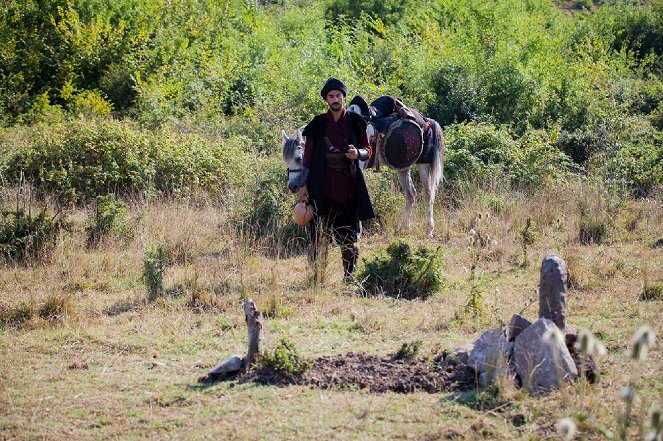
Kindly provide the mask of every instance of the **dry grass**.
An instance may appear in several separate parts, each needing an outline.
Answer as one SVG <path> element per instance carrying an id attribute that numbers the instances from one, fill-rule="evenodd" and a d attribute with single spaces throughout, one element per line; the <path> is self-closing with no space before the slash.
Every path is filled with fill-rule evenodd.
<path id="1" fill-rule="evenodd" d="M 638 388 L 636 418 L 646 417 L 646 406 L 663 395 L 663 358 L 659 346 L 650 351 L 649 361 L 635 367 L 624 353 L 633 333 L 646 322 L 660 337 L 663 333 L 663 304 L 660 299 L 638 300 L 645 286 L 662 286 L 663 248 L 650 246 L 663 235 L 662 200 L 615 200 L 601 206 L 611 225 L 602 244 L 583 245 L 579 240 L 580 204 L 595 195 L 597 190 L 572 184 L 531 196 L 492 185 L 456 196 L 453 209 L 440 198 L 436 213 L 437 230 L 433 243 L 444 246 L 447 287 L 424 302 L 362 297 L 340 282 L 342 273 L 338 248 L 330 250 L 330 280 L 321 287 L 308 286 L 306 256 L 283 257 L 232 227 L 224 207 L 163 202 L 134 206 L 130 214 L 140 219 L 133 239 L 127 243 L 104 242 L 98 249 L 85 249 L 84 212 L 70 214 L 74 228 L 61 237 L 50 263 L 30 266 L 0 267 L 0 438 L 17 439 L 181 438 L 192 439 L 556 439 L 554 423 L 565 415 L 575 417 L 582 439 L 604 439 L 603 428 L 617 432 L 617 417 L 623 406 L 618 396 L 632 375 Z M 486 394 L 371 394 L 360 391 L 323 391 L 297 387 L 285 388 L 230 384 L 200 385 L 195 381 L 220 360 L 245 351 L 246 331 L 240 303 L 249 296 L 267 313 L 265 347 L 273 347 L 283 336 L 293 340 L 306 357 L 361 351 L 381 355 L 396 352 L 404 343 L 422 340 L 421 354 L 458 347 L 476 338 L 479 332 L 518 312 L 535 319 L 538 306 L 528 300 L 536 294 L 540 259 L 549 252 L 558 252 L 566 259 L 571 273 L 568 322 L 578 329 L 585 327 L 600 334 L 610 352 L 603 361 L 602 382 L 595 386 L 578 383 L 544 397 L 531 397 L 507 387 L 497 397 Z M 164 243 L 173 253 L 173 262 L 164 275 L 165 295 L 149 303 L 141 277 L 144 252 L 153 243 Z M 380 234 L 367 234 L 362 241 L 362 256 L 369 256 L 386 245 L 399 230 L 396 215 Z M 486 313 L 477 319 L 463 314 L 473 285 L 482 292 Z M 477 254 L 474 281 L 471 277 L 472 253 L 466 238 L 471 227 L 490 237 Z M 524 267 L 520 234 L 528 217 L 534 221 L 536 238 L 528 249 L 530 265 Z M 410 234 L 423 243 L 425 220 L 418 207 Z"/>

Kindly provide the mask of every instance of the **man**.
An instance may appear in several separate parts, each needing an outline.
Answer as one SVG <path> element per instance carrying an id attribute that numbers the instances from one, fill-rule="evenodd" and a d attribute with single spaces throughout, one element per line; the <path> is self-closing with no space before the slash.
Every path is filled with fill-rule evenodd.
<path id="1" fill-rule="evenodd" d="M 360 222 L 374 217 L 373 209 L 363 176 L 357 161 L 370 159 L 371 149 L 366 131 L 366 122 L 358 115 L 345 111 L 344 100 L 347 94 L 347 87 L 339 80 L 332 77 L 327 80 L 321 91 L 321 95 L 328 106 L 328 111 L 315 117 L 305 128 L 303 134 L 306 138 L 303 162 L 304 170 L 298 193 L 299 199 L 311 203 L 315 211 L 310 227 L 311 243 L 312 248 L 309 257 L 314 261 L 319 256 L 318 251 L 332 238 L 340 245 L 345 281 L 352 281 L 352 274 L 355 268 L 359 252 L 358 242 L 360 227 Z"/>

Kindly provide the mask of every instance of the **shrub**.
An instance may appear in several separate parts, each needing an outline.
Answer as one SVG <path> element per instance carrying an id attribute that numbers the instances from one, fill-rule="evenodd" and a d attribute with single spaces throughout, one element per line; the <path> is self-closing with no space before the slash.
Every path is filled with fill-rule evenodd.
<path id="1" fill-rule="evenodd" d="M 71 296 L 67 294 L 58 293 L 56 294 L 50 294 L 47 298 L 45 303 L 39 308 L 38 315 L 42 318 L 51 322 L 58 322 L 71 315 L 74 310 L 74 304 Z"/>
<path id="2" fill-rule="evenodd" d="M 453 186 L 465 181 L 492 175 L 503 172 L 513 165 L 518 153 L 518 145 L 506 131 L 486 123 L 457 124 L 444 131 L 447 142 L 447 153 L 445 163 L 445 177 L 448 185 Z"/>
<path id="3" fill-rule="evenodd" d="M 591 170 L 604 179 L 609 188 L 630 193 L 636 197 L 644 197 L 654 193 L 657 187 L 663 183 L 663 133 L 654 129 L 647 123 L 641 120 L 633 119 L 629 125 L 628 129 L 621 134 L 622 140 L 619 147 L 598 156 L 591 163 Z"/>
<path id="4" fill-rule="evenodd" d="M 646 284 L 643 289 L 639 296 L 639 300 L 648 301 L 663 300 L 663 284 Z"/>
<path id="5" fill-rule="evenodd" d="M 86 243 L 88 247 L 94 247 L 98 245 L 104 237 L 111 233 L 115 233 L 119 237 L 123 239 L 131 238 L 132 232 L 132 228 L 127 218 L 127 207 L 126 203 L 116 200 L 115 195 L 112 194 L 104 196 L 97 196 L 95 206 L 95 211 L 88 216 L 85 227 L 86 237 Z"/>
<path id="6" fill-rule="evenodd" d="M 35 216 L 20 209 L 16 211 L 3 211 L 0 220 L 0 256 L 7 261 L 17 261 L 23 263 L 29 260 L 39 260 L 47 258 L 54 246 L 61 227 L 61 220 L 56 220 L 57 216 L 52 216 L 45 209 Z"/>
<path id="7" fill-rule="evenodd" d="M 3 304 L 0 304 L 0 327 L 20 327 L 34 316 L 36 312 L 36 307 L 33 301 L 24 301 L 16 305 L 11 306 Z"/>
<path id="8" fill-rule="evenodd" d="M 277 346 L 273 351 L 264 353 L 259 359 L 264 367 L 288 373 L 294 375 L 300 375 L 307 371 L 311 366 L 313 362 L 302 357 L 299 350 L 293 342 L 284 336 L 279 342 Z"/>
<path id="9" fill-rule="evenodd" d="M 407 343 L 403 343 L 399 349 L 394 356 L 394 358 L 399 360 L 404 359 L 409 359 L 414 357 L 418 355 L 420 351 L 422 343 L 420 339 L 413 342 Z"/>
<path id="10" fill-rule="evenodd" d="M 254 237 L 263 240 L 268 249 L 274 254 L 281 252 L 301 251 L 307 240 L 306 229 L 297 225 L 292 218 L 292 209 L 296 199 L 287 189 L 287 181 L 280 161 L 270 161 L 258 167 L 263 169 L 252 186 L 248 188 L 237 211 L 234 215 L 234 222 Z"/>
<path id="11" fill-rule="evenodd" d="M 596 210 L 592 210 L 583 204 L 581 204 L 579 227 L 579 242 L 585 245 L 592 244 L 601 244 L 607 235 L 608 229 L 608 219 L 601 213 Z"/>
<path id="12" fill-rule="evenodd" d="M 23 172 L 26 178 L 42 190 L 52 192 L 73 202 L 81 202 L 87 199 L 117 191 L 124 193 L 136 193 L 147 188 L 154 174 L 154 168 L 149 151 L 150 141 L 147 135 L 133 128 L 130 124 L 113 121 L 96 121 L 80 120 L 72 122 L 47 126 L 41 125 L 31 128 L 25 144 L 8 159 L 6 167 L 8 177 L 16 182 Z"/>
<path id="13" fill-rule="evenodd" d="M 444 286 L 445 282 L 442 272 L 442 254 L 440 246 L 434 251 L 422 245 L 413 251 L 411 245 L 405 240 L 395 240 L 384 250 L 372 259 L 363 261 L 363 267 L 358 275 L 358 279 L 364 281 L 364 287 L 367 293 L 378 294 L 384 294 L 392 297 L 408 299 L 424 299 L 432 295 Z"/>
<path id="14" fill-rule="evenodd" d="M 143 280 L 147 288 L 147 297 L 150 302 L 164 294 L 163 277 L 166 269 L 170 264 L 170 253 L 164 244 L 154 244 L 146 252 L 143 261 Z"/>
<path id="15" fill-rule="evenodd" d="M 155 190 L 168 195 L 187 195 L 196 190 L 227 193 L 232 189 L 245 185 L 255 166 L 252 156 L 245 153 L 244 148 L 249 141 L 241 137 L 229 138 L 220 143 L 195 134 L 181 134 L 165 128 L 152 132 L 141 130 L 131 123 L 112 120 L 81 120 L 47 126 L 41 125 L 26 129 L 27 135 L 18 149 L 11 151 L 4 167 L 8 179 L 18 182 L 22 173 L 41 190 L 54 193 L 72 202 L 81 203 L 100 195 L 114 193 L 128 195 L 138 195 L 150 190 Z"/>

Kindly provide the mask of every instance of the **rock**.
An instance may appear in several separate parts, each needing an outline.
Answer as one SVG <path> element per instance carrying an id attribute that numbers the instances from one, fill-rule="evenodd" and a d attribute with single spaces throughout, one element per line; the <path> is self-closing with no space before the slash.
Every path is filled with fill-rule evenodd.
<path id="1" fill-rule="evenodd" d="M 526 328 L 531 324 L 531 322 L 518 314 L 514 314 L 511 319 L 509 324 L 506 330 L 506 337 L 508 342 L 513 342 L 518 335 Z"/>
<path id="2" fill-rule="evenodd" d="M 522 385 L 528 388 L 530 393 L 539 393 L 557 388 L 565 381 L 574 380 L 578 375 L 578 371 L 570 353 L 567 348 L 563 337 L 559 339 L 548 342 L 544 340 L 545 333 L 553 331 L 555 323 L 548 319 L 541 318 L 521 332 L 515 340 L 512 360 Z"/>
<path id="3" fill-rule="evenodd" d="M 208 376 L 214 376 L 225 375 L 237 372 L 243 369 L 244 363 L 242 358 L 236 355 L 234 355 L 220 363 L 207 373 Z"/>
<path id="4" fill-rule="evenodd" d="M 598 383 L 600 371 L 598 364 L 592 355 L 584 353 L 578 351 L 575 346 L 577 339 L 577 334 L 565 334 L 565 343 L 573 359 L 580 376 L 586 378 L 589 383 L 593 384 Z"/>
<path id="5" fill-rule="evenodd" d="M 470 353 L 474 347 L 474 346 L 471 342 L 465 346 L 460 348 L 455 349 L 452 353 L 447 355 L 444 359 L 444 363 L 448 365 L 467 364 Z"/>
<path id="6" fill-rule="evenodd" d="M 486 330 L 474 343 L 468 358 L 467 365 L 477 373 L 482 384 L 486 384 L 497 379 L 499 373 L 503 372 L 506 366 L 506 360 L 504 356 L 504 349 L 506 345 L 505 331 L 502 327 Z"/>
<path id="7" fill-rule="evenodd" d="M 567 266 L 563 259 L 557 254 L 548 254 L 543 260 L 540 273 L 539 302 L 539 318 L 544 318 L 552 320 L 563 333 L 566 327 L 566 301 L 568 274 Z"/>

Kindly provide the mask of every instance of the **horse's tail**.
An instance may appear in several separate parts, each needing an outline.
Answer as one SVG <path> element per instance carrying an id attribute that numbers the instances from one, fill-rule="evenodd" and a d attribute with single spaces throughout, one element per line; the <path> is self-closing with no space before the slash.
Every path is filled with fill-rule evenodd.
<path id="1" fill-rule="evenodd" d="M 428 120 L 431 126 L 430 129 L 432 132 L 431 140 L 433 144 L 432 146 L 433 150 L 433 157 L 430 166 L 430 170 L 431 188 L 433 192 L 436 192 L 443 179 L 443 173 L 445 149 L 444 140 L 442 129 L 438 122 L 429 118 Z"/>

